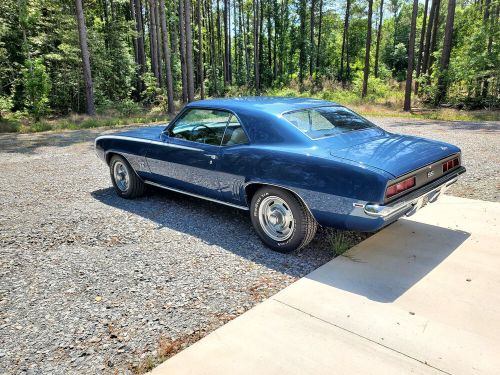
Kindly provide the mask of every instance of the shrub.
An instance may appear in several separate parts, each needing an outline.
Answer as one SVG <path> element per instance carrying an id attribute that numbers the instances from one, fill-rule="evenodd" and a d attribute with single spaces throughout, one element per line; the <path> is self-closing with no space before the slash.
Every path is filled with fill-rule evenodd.
<path id="1" fill-rule="evenodd" d="M 34 59 L 36 60 L 28 61 L 25 69 L 23 73 L 25 93 L 25 104 L 30 115 L 34 117 L 35 121 L 39 121 L 40 118 L 47 113 L 48 109 L 49 100 L 48 96 L 50 91 L 50 81 L 44 65 L 41 59 Z"/>
<path id="2" fill-rule="evenodd" d="M 115 104 L 115 109 L 123 116 L 129 116 L 137 114 L 141 112 L 143 108 L 140 104 L 130 99 L 125 99 Z"/>
<path id="3" fill-rule="evenodd" d="M 4 114 L 10 112 L 13 106 L 13 103 L 11 97 L 5 96 L 0 96 L 0 120 L 2 119 Z"/>

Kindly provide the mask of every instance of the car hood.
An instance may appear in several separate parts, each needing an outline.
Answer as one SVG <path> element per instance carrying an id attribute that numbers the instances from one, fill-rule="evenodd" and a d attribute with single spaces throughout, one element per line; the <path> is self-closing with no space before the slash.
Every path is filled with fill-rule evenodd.
<path id="1" fill-rule="evenodd" d="M 113 135 L 123 136 L 128 137 L 144 139 L 151 140 L 159 140 L 160 136 L 162 132 L 165 128 L 167 124 L 161 124 L 163 125 L 147 126 L 127 131 L 114 134 Z"/>
<path id="2" fill-rule="evenodd" d="M 460 151 L 458 147 L 442 142 L 411 136 L 395 134 L 384 132 L 383 134 L 363 140 L 359 143 L 352 144 L 346 147 L 334 147 L 330 148 L 330 155 L 339 158 L 344 159 L 363 164 L 386 171 L 396 177 L 400 176 Z"/>

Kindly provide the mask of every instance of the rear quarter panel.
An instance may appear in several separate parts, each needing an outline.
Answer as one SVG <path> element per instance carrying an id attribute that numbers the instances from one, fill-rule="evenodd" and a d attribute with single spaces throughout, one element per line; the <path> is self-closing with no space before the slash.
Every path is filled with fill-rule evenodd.
<path id="1" fill-rule="evenodd" d="M 245 187 L 250 184 L 259 183 L 281 186 L 293 191 L 301 197 L 321 225 L 348 228 L 349 217 L 355 209 L 352 203 L 363 202 L 379 202 L 383 197 L 386 184 L 390 176 L 353 163 L 314 156 L 314 150 L 307 150 L 302 147 L 283 149 L 273 147 L 239 146 L 226 148 L 222 151 L 220 172 L 222 199 L 245 204 Z"/>

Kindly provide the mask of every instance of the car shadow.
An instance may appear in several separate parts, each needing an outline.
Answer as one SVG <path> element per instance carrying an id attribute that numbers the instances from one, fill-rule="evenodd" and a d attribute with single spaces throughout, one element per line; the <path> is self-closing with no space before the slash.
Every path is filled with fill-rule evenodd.
<path id="1" fill-rule="evenodd" d="M 144 197 L 131 200 L 124 199 L 117 196 L 113 188 L 100 189 L 90 193 L 94 198 L 104 204 L 144 218 L 156 224 L 158 229 L 167 228 L 199 239 L 205 244 L 218 246 L 234 254 L 265 266 L 271 269 L 296 277 L 301 277 L 332 259 L 334 255 L 329 244 L 326 231 L 320 229 L 315 239 L 305 248 L 290 254 L 283 254 L 271 251 L 264 246 L 253 229 L 248 212 L 238 209 L 181 194 L 149 186 Z"/>
<path id="2" fill-rule="evenodd" d="M 444 261 L 470 237 L 470 233 L 438 226 L 427 224 L 412 220 L 401 219 L 378 233 L 344 255 L 307 276 L 310 279 L 352 293 L 364 296 L 368 299 L 384 303 L 391 303 L 400 297 L 417 283 L 423 279 Z"/>
<path id="3" fill-rule="evenodd" d="M 306 277 L 315 281 L 384 303 L 393 302 L 428 274 L 456 250 L 471 235 L 465 232 L 403 219 L 398 221 L 374 235 L 333 262 L 327 263 L 333 258 L 333 254 L 327 232 L 321 229 L 312 243 L 302 250 L 287 255 L 271 251 L 262 244 L 252 227 L 248 212 L 177 193 L 149 187 L 146 196 L 132 200 L 119 198 L 111 187 L 91 192 L 93 197 L 104 204 L 140 216 L 157 224 L 159 229 L 168 228 L 202 240 L 205 244 L 218 246 L 239 256 L 294 277 L 301 277 L 318 268 Z"/>

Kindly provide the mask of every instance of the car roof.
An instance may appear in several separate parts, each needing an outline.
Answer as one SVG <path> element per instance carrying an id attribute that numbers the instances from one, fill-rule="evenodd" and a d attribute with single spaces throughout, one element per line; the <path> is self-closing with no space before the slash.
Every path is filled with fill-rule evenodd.
<path id="1" fill-rule="evenodd" d="M 313 107 L 329 105 L 337 105 L 336 103 L 318 99 L 305 98 L 299 97 L 279 97 L 257 96 L 252 97 L 246 96 L 247 97 L 225 98 L 220 98 L 196 101 L 188 104 L 187 107 L 191 108 L 202 107 L 207 107 L 230 110 L 235 112 L 252 110 L 260 112 L 264 112 L 269 114 L 280 115 L 284 112 L 304 109 Z"/>

